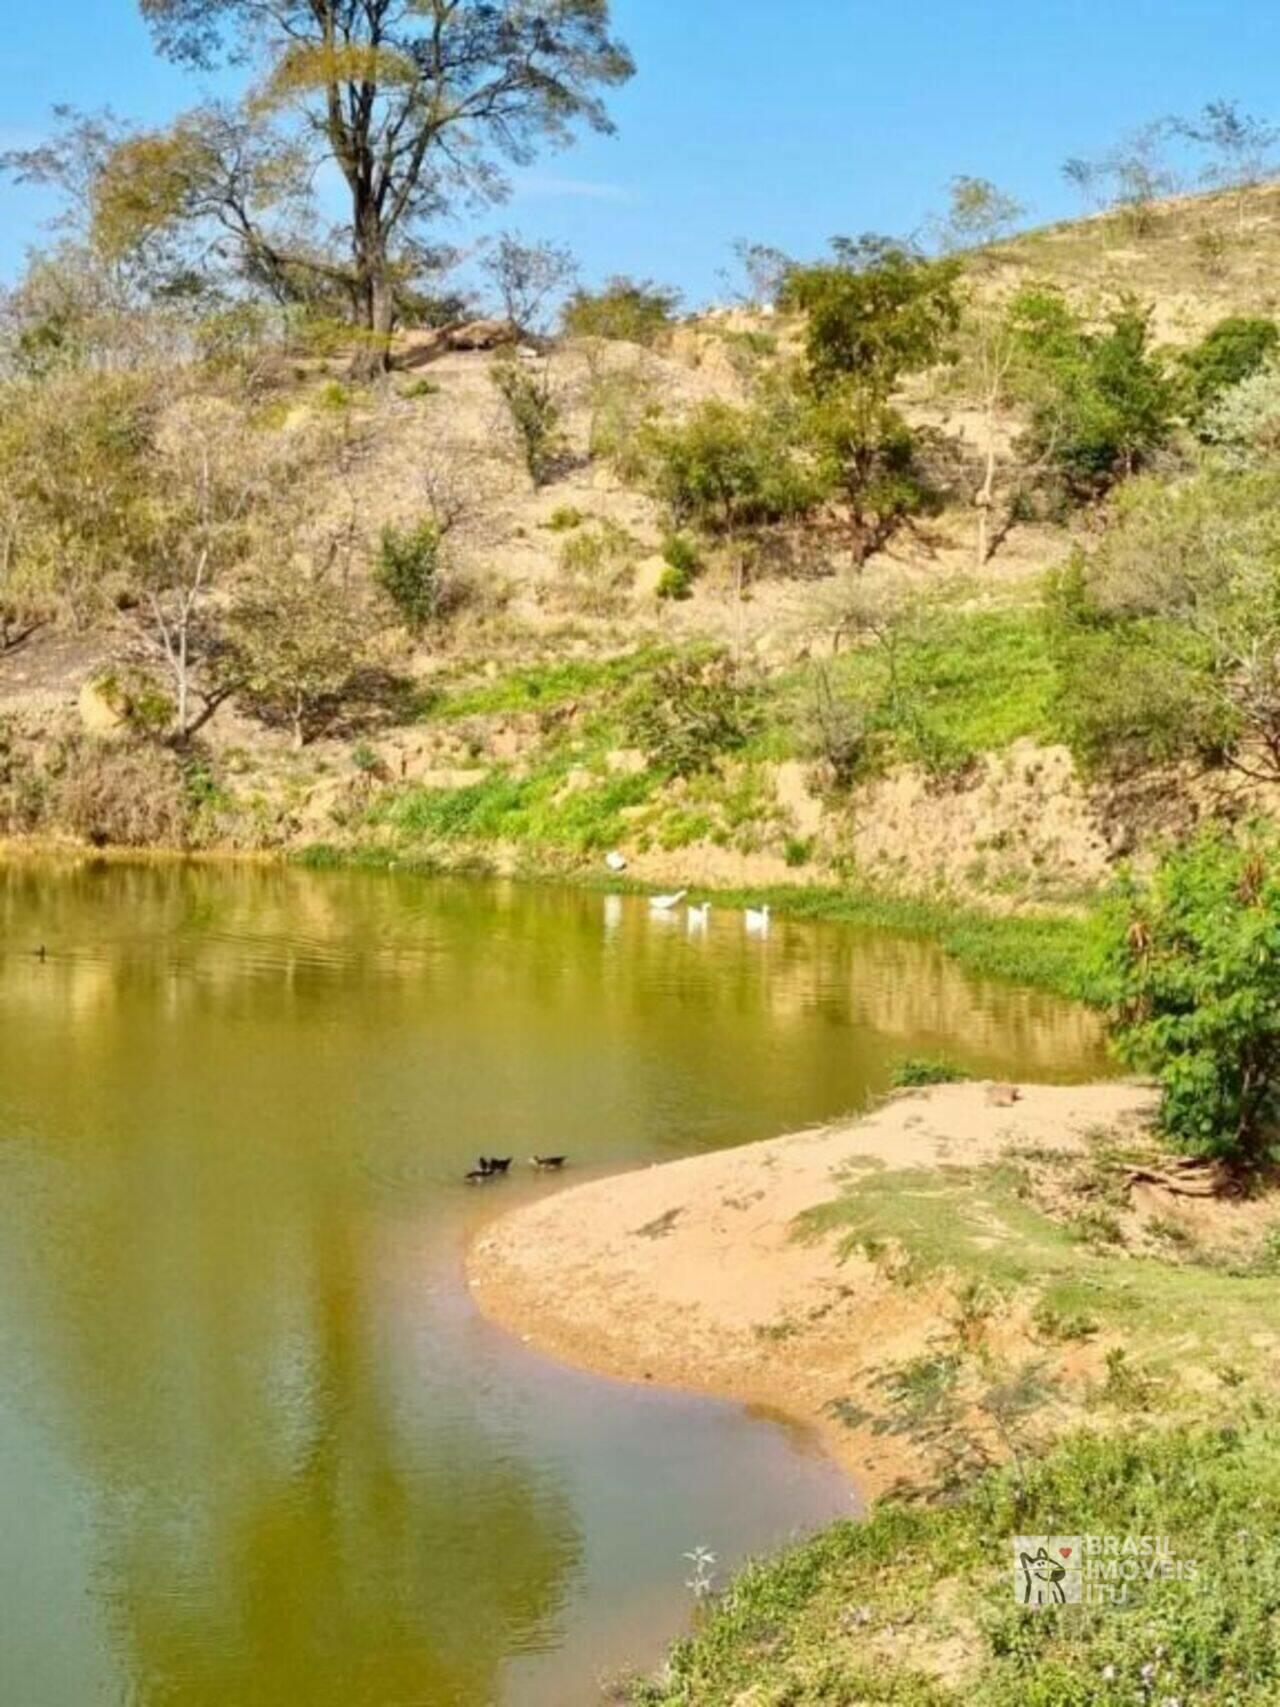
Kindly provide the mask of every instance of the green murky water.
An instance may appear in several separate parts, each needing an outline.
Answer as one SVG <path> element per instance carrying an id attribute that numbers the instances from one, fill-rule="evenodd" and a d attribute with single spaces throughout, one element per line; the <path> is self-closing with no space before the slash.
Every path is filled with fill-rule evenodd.
<path id="1" fill-rule="evenodd" d="M 747 937 L 737 915 L 714 915 L 705 936 L 603 895 L 361 874 L 104 866 L 0 871 L 0 1695 L 5 1707 L 564 1707 L 596 1699 L 595 1679 L 629 1661 L 648 1664 L 689 1615 L 684 1550 L 711 1547 L 721 1568 L 851 1508 L 849 1489 L 800 1434 L 737 1407 L 600 1380 L 552 1366 L 478 1317 L 461 1282 L 460 1251 L 480 1204 L 460 1179 L 477 1152 L 568 1151 L 578 1176 L 778 1133 L 847 1110 L 884 1086 L 896 1055 L 944 1049 L 978 1072 L 1071 1079 L 1099 1069 L 1099 1041 L 1088 1018 L 1045 997 L 973 981 L 927 945 L 777 919 L 767 941 Z M 557 1186 L 527 1171 L 483 1192 L 485 1208 Z"/>

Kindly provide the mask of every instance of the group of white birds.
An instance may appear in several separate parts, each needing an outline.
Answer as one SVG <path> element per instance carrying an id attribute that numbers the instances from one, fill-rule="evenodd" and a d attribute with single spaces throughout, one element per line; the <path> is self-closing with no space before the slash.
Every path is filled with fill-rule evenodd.
<path id="1" fill-rule="evenodd" d="M 686 900 L 689 890 L 681 889 L 673 893 L 652 895 L 648 899 L 649 913 L 660 916 L 672 916 Z M 766 936 L 770 927 L 770 906 L 766 904 L 758 908 L 745 908 L 744 922 L 747 933 Z M 685 905 L 685 916 L 688 929 L 692 932 L 705 930 L 710 919 L 711 903 Z M 615 851 L 606 855 L 605 863 L 610 871 L 618 873 L 626 869 L 626 857 Z"/>

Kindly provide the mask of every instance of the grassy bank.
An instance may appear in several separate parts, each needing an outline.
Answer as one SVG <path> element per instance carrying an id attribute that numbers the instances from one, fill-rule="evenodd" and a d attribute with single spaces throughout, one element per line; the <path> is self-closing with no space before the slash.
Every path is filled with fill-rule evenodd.
<path id="1" fill-rule="evenodd" d="M 1090 923 L 1086 915 L 992 915 L 939 899 L 895 895 L 869 888 L 783 885 L 737 889 L 698 888 L 695 898 L 707 898 L 718 907 L 741 908 L 768 903 L 776 914 L 798 919 L 891 931 L 937 942 L 957 962 L 976 975 L 1005 979 L 1085 1002 L 1098 1000 L 1098 983 L 1092 964 Z M 312 869 L 356 867 L 484 876 L 500 869 L 493 852 L 482 847 L 414 855 L 395 854 L 379 849 L 346 849 L 318 842 L 294 855 L 296 862 Z M 581 887 L 643 893 L 644 885 L 569 868 L 530 864 L 519 867 L 518 874 L 524 881 L 570 883 Z"/>
<path id="2" fill-rule="evenodd" d="M 888 1702 L 907 1707 L 1123 1707 L 1260 1707 L 1280 1699 L 1280 1433 L 1275 1418 L 1254 1416 L 1219 1427 L 1155 1435 L 1071 1438 L 1019 1478 L 1008 1472 L 988 1475 L 957 1504 L 933 1510 L 888 1503 L 862 1524 L 840 1524 L 777 1559 L 750 1567 L 707 1612 L 695 1634 L 677 1647 L 662 1679 L 638 1687 L 632 1699 L 648 1707 L 826 1707 Z M 1177 1558 L 1195 1563 L 1195 1580 L 1156 1579 L 1131 1585 L 1128 1604 L 1024 1609 L 1014 1602 L 1013 1536 L 1167 1536 Z"/>

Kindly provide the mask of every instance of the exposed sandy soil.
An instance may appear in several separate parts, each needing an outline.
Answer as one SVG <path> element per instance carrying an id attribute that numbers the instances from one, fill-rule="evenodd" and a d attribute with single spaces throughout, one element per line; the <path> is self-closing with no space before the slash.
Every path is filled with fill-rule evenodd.
<path id="1" fill-rule="evenodd" d="M 991 1085 L 967 1083 L 902 1094 L 857 1120 L 571 1187 L 498 1219 L 479 1232 L 467 1259 L 470 1283 L 482 1308 L 522 1337 L 564 1360 L 619 1376 L 703 1390 L 782 1411 L 815 1429 L 869 1497 L 913 1475 L 907 1443 L 833 1420 L 832 1397 L 864 1389 L 869 1372 L 917 1356 L 945 1323 L 945 1288 L 895 1286 L 866 1256 L 840 1256 L 834 1236 L 796 1240 L 796 1217 L 839 1196 L 842 1175 L 861 1166 L 924 1167 L 986 1163 L 1010 1151 L 1081 1148 L 1090 1129 L 1134 1130 L 1146 1124 L 1153 1106 L 1152 1092 L 1129 1082 L 1070 1087 L 1026 1086 L 1012 1105 L 998 1106 Z"/>

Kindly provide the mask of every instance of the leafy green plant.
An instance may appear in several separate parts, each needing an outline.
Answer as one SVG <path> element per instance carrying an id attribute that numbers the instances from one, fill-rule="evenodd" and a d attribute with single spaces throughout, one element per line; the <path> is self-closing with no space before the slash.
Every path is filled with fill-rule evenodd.
<path id="1" fill-rule="evenodd" d="M 554 510 L 543 525 L 550 532 L 565 532 L 572 531 L 583 525 L 587 518 L 583 512 L 574 505 L 561 505 Z"/>
<path id="2" fill-rule="evenodd" d="M 693 583 L 703 567 L 701 557 L 695 545 L 685 535 L 677 533 L 667 536 L 663 543 L 662 554 L 666 566 L 657 585 L 658 598 L 679 600 L 690 597 Z"/>
<path id="3" fill-rule="evenodd" d="M 1175 413 L 1175 389 L 1151 343 L 1150 313 L 1127 298 L 1115 308 L 1103 330 L 1090 329 L 1058 290 L 1034 287 L 1018 294 L 1009 307 L 1016 357 L 1016 388 L 1031 410 L 1031 422 L 1022 446 L 1026 459 L 1052 473 L 1075 502 L 1098 497 L 1119 479 L 1134 473 L 1169 436 Z"/>
<path id="4" fill-rule="evenodd" d="M 896 1088 L 923 1087 L 966 1080 L 970 1075 L 956 1063 L 944 1057 L 911 1056 L 903 1058 L 896 1062 L 891 1070 L 890 1082 Z"/>
<path id="5" fill-rule="evenodd" d="M 650 763 L 674 776 L 687 777 L 714 766 L 721 756 L 741 749 L 758 723 L 759 703 L 757 689 L 726 655 L 715 654 L 675 659 L 660 666 L 632 692 L 623 709 L 629 739 L 644 751 Z"/>
<path id="6" fill-rule="evenodd" d="M 426 519 L 409 529 L 383 528 L 373 570 L 374 579 L 412 635 L 418 638 L 440 613 L 443 599 L 442 561 L 442 537 L 439 525 L 433 519 Z"/>
<path id="7" fill-rule="evenodd" d="M 1261 1164 L 1272 1154 L 1280 1105 L 1280 851 L 1271 837 L 1256 836 L 1238 843 L 1210 832 L 1169 855 L 1149 881 L 1127 884 L 1107 903 L 1100 928 L 1100 949 L 1117 1047 L 1124 1061 L 1157 1074 L 1161 1089 L 1161 1124 L 1187 1151 L 1244 1166 Z"/>
<path id="8" fill-rule="evenodd" d="M 1224 394 L 1262 369 L 1280 344 L 1280 328 L 1273 319 L 1236 315 L 1218 322 L 1200 343 L 1182 357 L 1183 379 L 1187 394 L 1188 413 L 1193 422 L 1200 422 Z"/>
<path id="9" fill-rule="evenodd" d="M 689 524 L 712 534 L 732 535 L 743 530 L 789 519 L 814 506 L 824 494 L 823 484 L 811 461 L 804 456 L 799 442 L 777 415 L 759 406 L 739 407 L 714 398 L 698 406 L 681 423 L 651 426 L 645 440 L 649 486 L 665 505 L 677 529 Z"/>

